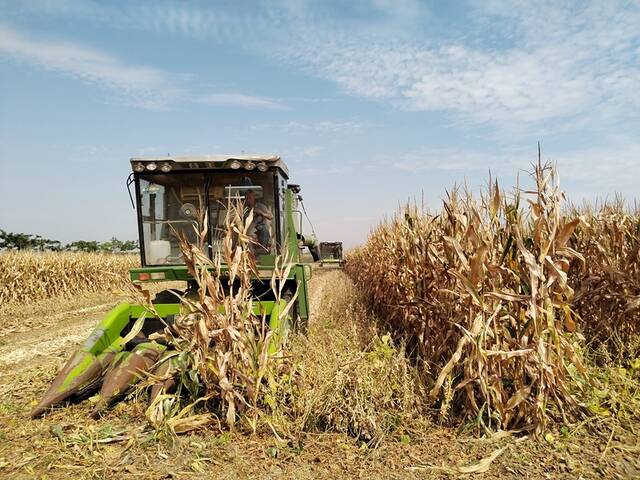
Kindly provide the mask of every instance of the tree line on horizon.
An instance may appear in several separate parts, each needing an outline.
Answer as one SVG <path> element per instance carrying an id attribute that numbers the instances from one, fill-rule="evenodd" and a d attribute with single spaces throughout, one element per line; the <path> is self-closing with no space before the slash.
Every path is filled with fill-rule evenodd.
<path id="1" fill-rule="evenodd" d="M 133 252 L 139 249 L 138 240 L 127 240 L 123 241 L 113 237 L 107 242 L 79 240 L 64 244 L 59 241 L 46 238 L 39 235 L 9 232 L 0 229 L 0 250 L 24 250 L 47 251 L 71 251 L 94 252 L 122 253 Z"/>

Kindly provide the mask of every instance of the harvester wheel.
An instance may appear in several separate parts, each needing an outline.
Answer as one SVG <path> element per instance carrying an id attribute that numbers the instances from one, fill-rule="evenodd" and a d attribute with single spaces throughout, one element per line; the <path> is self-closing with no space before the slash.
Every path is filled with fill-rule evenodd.
<path id="1" fill-rule="evenodd" d="M 181 290 L 163 290 L 155 295 L 154 299 L 152 301 L 153 304 L 173 304 L 180 303 L 180 296 L 184 295 L 185 292 Z"/>
<path id="2" fill-rule="evenodd" d="M 302 319 L 299 315 L 298 308 L 298 301 L 296 300 L 291 307 L 289 312 L 290 322 L 290 327 L 293 331 L 304 334 L 306 335 L 308 327 L 307 321 Z M 283 295 L 282 299 L 286 301 L 287 303 L 290 302 L 294 294 L 288 289 Z"/>
<path id="3" fill-rule="evenodd" d="M 298 315 L 296 319 L 295 327 L 296 331 L 306 336 L 308 332 L 308 319 L 303 319 Z"/>

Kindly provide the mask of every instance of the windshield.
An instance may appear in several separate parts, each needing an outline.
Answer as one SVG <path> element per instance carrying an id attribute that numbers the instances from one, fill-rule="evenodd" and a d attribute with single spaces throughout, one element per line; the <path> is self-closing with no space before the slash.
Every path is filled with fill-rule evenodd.
<path id="1" fill-rule="evenodd" d="M 274 195 L 273 174 L 258 172 L 221 172 L 207 175 L 198 173 L 145 174 L 140 176 L 139 184 L 142 231 L 146 265 L 184 264 L 178 238 L 179 233 L 184 234 L 190 242 L 197 242 L 196 232 L 199 208 L 209 208 L 209 234 L 208 243 L 212 254 L 221 251 L 227 205 L 230 198 L 241 198 L 246 204 L 245 218 L 253 209 L 253 220 L 249 228 L 249 234 L 255 243 L 251 248 L 255 255 L 275 253 L 276 245 L 275 236 Z"/>
<path id="2" fill-rule="evenodd" d="M 142 231 L 145 254 L 145 260 L 148 265 L 177 264 L 184 263 L 179 246 L 178 233 L 182 232 L 191 242 L 196 242 L 197 210 L 204 200 L 204 176 L 200 174 L 161 174 L 141 177 L 140 182 Z"/>
<path id="3" fill-rule="evenodd" d="M 222 249 L 222 242 L 225 232 L 224 226 L 227 206 L 229 199 L 241 198 L 245 204 L 245 219 L 249 212 L 249 208 L 253 210 L 253 219 L 248 232 L 255 243 L 250 247 L 255 255 L 274 254 L 276 248 L 275 233 L 274 198 L 275 200 L 273 174 L 258 172 L 235 172 L 231 173 L 218 173 L 210 176 L 209 189 L 210 228 L 212 236 L 212 249 L 214 254 Z"/>

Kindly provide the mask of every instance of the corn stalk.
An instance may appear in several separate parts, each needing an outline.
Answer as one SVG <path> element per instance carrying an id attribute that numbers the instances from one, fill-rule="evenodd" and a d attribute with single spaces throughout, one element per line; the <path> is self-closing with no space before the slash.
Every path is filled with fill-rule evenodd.
<path id="1" fill-rule="evenodd" d="M 348 258 L 348 272 L 371 301 L 373 308 L 388 328 L 407 340 L 414 357 L 424 364 L 429 401 L 440 409 L 441 415 L 475 419 L 485 429 L 524 429 L 542 431 L 550 415 L 561 418 L 581 415 L 581 409 L 569 391 L 570 372 L 585 372 L 573 344 L 578 318 L 570 308 L 574 292 L 567 282 L 570 263 L 583 257 L 567 244 L 580 220 L 561 216 L 562 196 L 555 171 L 551 166 L 537 164 L 533 173 L 535 188 L 530 191 L 515 190 L 509 198 L 491 178 L 488 189 L 477 198 L 455 188 L 448 196 L 439 215 L 431 215 L 410 204 L 392 220 L 379 226 L 370 236 L 366 245 Z"/>
<path id="2" fill-rule="evenodd" d="M 257 274 L 255 260 L 250 250 L 251 238 L 248 234 L 253 215 L 245 210 L 240 200 L 230 200 L 227 206 L 222 250 L 212 261 L 206 253 L 207 223 L 206 214 L 202 214 L 199 222 L 202 228 L 196 228 L 198 242 L 190 243 L 184 235 L 180 236 L 180 245 L 187 268 L 198 284 L 198 289 L 196 298 L 182 297 L 184 313 L 177 318 L 172 328 L 166 330 L 177 353 L 178 373 L 177 393 L 172 396 L 161 396 L 149 408 L 147 416 L 156 427 L 169 426 L 179 417 L 181 428 L 192 419 L 196 428 L 219 421 L 233 430 L 240 419 L 255 431 L 261 416 L 270 414 L 274 403 L 264 400 L 277 394 L 280 374 L 288 368 L 283 357 L 284 338 L 281 332 L 270 329 L 266 315 L 254 313 L 254 296 L 252 290 L 252 276 Z M 279 299 L 290 268 L 283 259 L 279 259 L 271 282 L 275 297 Z M 187 410 L 176 408 L 177 399 L 186 393 Z M 281 325 L 285 322 L 290 303 L 281 315 Z"/>

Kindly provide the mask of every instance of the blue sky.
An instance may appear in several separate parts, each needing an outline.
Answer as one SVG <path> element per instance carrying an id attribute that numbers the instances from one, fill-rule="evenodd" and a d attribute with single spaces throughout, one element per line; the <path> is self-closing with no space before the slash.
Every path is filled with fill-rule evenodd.
<path id="1" fill-rule="evenodd" d="M 640 175 L 640 1 L 595 2 L 500 0 L 455 2 L 398 0 L 224 2 L 158 1 L 101 2 L 72 0 L 0 1 L 0 228 L 40 234 L 65 241 L 80 239 L 136 238 L 135 220 L 124 185 L 130 156 L 196 153 L 278 153 L 289 163 L 292 180 L 302 185 L 307 209 L 322 240 L 344 240 L 348 247 L 364 241 L 371 227 L 410 197 L 423 197 L 433 209 L 455 182 L 481 187 L 491 172 L 509 187 L 537 157 L 536 141 L 542 141 L 543 157 L 557 163 L 563 188 L 574 202 L 611 197 L 617 192 L 634 200 Z"/>

